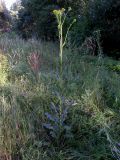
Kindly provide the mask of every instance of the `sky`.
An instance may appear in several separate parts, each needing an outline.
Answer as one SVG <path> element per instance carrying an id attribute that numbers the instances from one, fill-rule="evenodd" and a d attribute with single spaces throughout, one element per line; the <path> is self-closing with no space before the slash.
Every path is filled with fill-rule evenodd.
<path id="1" fill-rule="evenodd" d="M 11 5 L 17 0 L 4 0 L 7 8 L 10 9 Z"/>

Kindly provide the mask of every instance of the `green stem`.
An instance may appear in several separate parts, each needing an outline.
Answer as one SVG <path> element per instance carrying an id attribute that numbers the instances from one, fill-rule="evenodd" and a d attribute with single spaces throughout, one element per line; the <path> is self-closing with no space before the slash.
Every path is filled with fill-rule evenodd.
<path id="1" fill-rule="evenodd" d="M 62 75 L 62 66 L 63 64 L 62 65 L 63 61 L 62 63 L 63 55 L 63 31 L 62 26 L 61 24 L 60 33 L 60 75 Z"/>

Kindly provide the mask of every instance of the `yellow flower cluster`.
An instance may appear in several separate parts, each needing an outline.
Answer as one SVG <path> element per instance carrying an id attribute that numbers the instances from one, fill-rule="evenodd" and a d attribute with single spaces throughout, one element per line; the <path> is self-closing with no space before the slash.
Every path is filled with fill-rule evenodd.
<path id="1" fill-rule="evenodd" d="M 59 10 L 55 10 L 53 11 L 54 15 L 62 15 L 65 11 L 65 9 L 63 8 Z"/>

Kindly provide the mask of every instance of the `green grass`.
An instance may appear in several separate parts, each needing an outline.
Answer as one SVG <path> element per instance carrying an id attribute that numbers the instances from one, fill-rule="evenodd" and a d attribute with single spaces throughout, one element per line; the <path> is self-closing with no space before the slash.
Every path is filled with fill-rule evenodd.
<path id="1" fill-rule="evenodd" d="M 120 134 L 120 113 L 119 115 L 120 107 L 120 73 L 108 66 L 119 66 L 120 62 L 107 58 L 88 56 L 83 56 L 78 52 L 67 49 L 64 50 L 63 59 L 63 79 L 59 75 L 59 61 L 58 56 L 59 52 L 57 44 L 32 40 L 27 41 L 22 40 L 17 37 L 11 38 L 7 36 L 1 36 L 0 43 L 1 48 L 9 62 L 9 68 L 5 73 L 6 81 L 4 81 L 4 85 L 0 84 L 0 160 L 4 157 L 14 160 L 16 159 L 29 160 L 75 160 L 113 160 L 112 147 L 120 142 L 119 132 Z M 60 142 L 56 144 L 49 134 L 49 130 L 43 129 L 43 123 L 47 122 L 45 114 L 46 112 L 50 112 L 50 103 L 58 104 L 59 100 L 58 94 L 63 97 L 67 104 L 70 104 L 68 115 L 65 123 L 71 127 L 72 138 L 64 138 L 64 133 L 63 132 Z M 36 79 L 36 75 L 32 70 L 28 62 L 28 57 L 33 53 L 37 53 L 41 56 L 39 73 Z M 4 73 L 2 68 L 0 68 L 0 73 Z"/>

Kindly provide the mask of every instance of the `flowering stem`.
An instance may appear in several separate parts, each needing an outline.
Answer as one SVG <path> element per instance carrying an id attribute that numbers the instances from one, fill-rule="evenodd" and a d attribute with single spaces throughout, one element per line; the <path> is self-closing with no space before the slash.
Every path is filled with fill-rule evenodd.
<path id="1" fill-rule="evenodd" d="M 72 8 L 69 8 L 67 13 L 65 15 L 64 11 L 65 13 L 65 9 L 63 8 L 60 10 L 54 10 L 53 12 L 55 15 L 57 19 L 58 25 L 59 39 L 59 41 L 60 45 L 59 43 L 60 47 L 59 45 L 60 49 L 59 53 L 60 61 L 60 75 L 62 78 L 63 68 L 63 50 L 66 44 L 67 39 L 69 31 L 70 31 L 70 29 L 75 21 L 74 19 L 73 21 L 69 26 L 67 30 L 67 32 L 65 36 L 65 39 L 63 39 L 63 28 L 66 18 L 66 17 L 68 13 L 71 9 Z"/>

